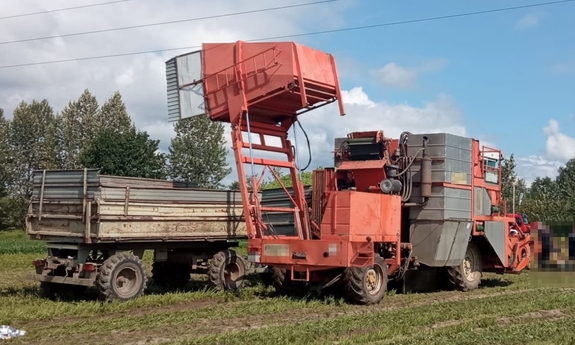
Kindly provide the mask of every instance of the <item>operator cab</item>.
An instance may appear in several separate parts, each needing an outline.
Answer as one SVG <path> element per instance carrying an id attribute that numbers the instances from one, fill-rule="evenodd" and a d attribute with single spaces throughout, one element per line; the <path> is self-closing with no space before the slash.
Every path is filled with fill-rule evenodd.
<path id="1" fill-rule="evenodd" d="M 356 186 L 354 177 L 352 171 L 347 170 L 345 171 L 338 172 L 337 185 L 338 190 L 356 190 Z"/>
<path id="2" fill-rule="evenodd" d="M 527 214 L 524 213 L 520 216 L 522 216 L 522 221 L 524 225 L 529 225 L 529 223 L 528 219 Z"/>

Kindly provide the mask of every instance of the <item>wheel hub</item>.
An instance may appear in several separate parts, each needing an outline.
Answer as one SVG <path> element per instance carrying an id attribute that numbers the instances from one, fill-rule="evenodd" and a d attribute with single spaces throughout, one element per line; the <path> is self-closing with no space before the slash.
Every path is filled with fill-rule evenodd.
<path id="1" fill-rule="evenodd" d="M 380 289 L 381 285 L 381 280 L 375 269 L 371 268 L 373 269 L 369 269 L 366 273 L 365 281 L 367 290 L 370 294 L 377 294 Z"/>
<path id="2" fill-rule="evenodd" d="M 463 268 L 464 274 L 466 278 L 469 278 L 472 272 L 471 262 L 470 262 L 469 258 L 465 258 L 465 259 L 463 262 Z"/>
<path id="3" fill-rule="evenodd" d="M 235 283 L 238 278 L 239 278 L 240 274 L 240 269 L 237 263 L 228 263 L 230 264 L 226 265 L 223 271 L 224 276 L 225 280 L 228 285 Z"/>
<path id="4" fill-rule="evenodd" d="M 121 270 L 117 275 L 115 280 L 116 282 L 116 289 L 118 294 L 124 296 L 130 296 L 137 288 L 137 274 L 135 270 L 127 267 Z"/>

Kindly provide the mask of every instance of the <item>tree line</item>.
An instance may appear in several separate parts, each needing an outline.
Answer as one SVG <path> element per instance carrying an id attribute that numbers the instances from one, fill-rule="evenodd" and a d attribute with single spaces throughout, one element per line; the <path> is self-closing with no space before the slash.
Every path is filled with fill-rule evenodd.
<path id="1" fill-rule="evenodd" d="M 523 178 L 519 179 L 515 171 L 516 163 L 512 153 L 509 158 L 504 160 L 502 167 L 502 198 L 506 201 L 508 213 L 511 213 L 513 202 L 513 183 L 515 180 L 515 209 L 516 213 L 526 213 L 531 221 L 537 221 L 549 223 L 570 223 L 575 222 L 575 158 L 568 161 L 565 165 L 560 167 L 555 178 L 545 177 L 537 177 L 528 187 Z M 523 194 L 523 198 L 519 206 L 519 194 Z"/>
<path id="2" fill-rule="evenodd" d="M 228 186 L 223 186 L 222 181 L 232 170 L 226 162 L 227 151 L 225 147 L 224 128 L 223 123 L 213 122 L 207 117 L 197 117 L 177 122 L 174 126 L 175 135 L 172 139 L 167 153 L 159 152 L 159 141 L 150 139 L 148 133 L 137 128 L 129 115 L 120 93 L 116 92 L 100 106 L 96 98 L 86 89 L 76 100 L 70 101 L 61 112 L 55 113 L 47 100 L 22 102 L 14 109 L 12 119 L 8 120 L 0 107 L 0 230 L 11 228 L 22 228 L 32 190 L 32 172 L 36 170 L 99 168 L 103 174 L 111 175 L 174 180 L 194 183 L 200 188 L 218 188 L 240 189 L 237 181 Z M 532 221 L 557 222 L 575 222 L 575 158 L 561 167 L 556 178 L 539 177 L 529 186 L 517 176 L 515 159 L 512 153 L 502 164 L 502 196 L 508 206 L 508 213 L 512 211 L 513 193 L 513 184 L 515 180 L 516 212 L 527 214 Z M 280 184 L 274 179 L 270 179 L 262 184 L 262 189 L 279 188 Z M 302 178 L 305 185 L 311 185 L 312 172 L 302 172 Z M 280 174 L 281 183 L 291 187 L 289 175 Z M 522 193 L 523 197 L 519 204 L 519 197 Z"/>
<path id="3" fill-rule="evenodd" d="M 22 101 L 14 110 L 12 119 L 8 119 L 0 108 L 0 230 L 11 228 L 22 228 L 32 190 L 33 170 L 100 168 L 102 174 L 194 182 L 199 188 L 224 188 L 221 182 L 231 171 L 227 164 L 223 123 L 212 122 L 208 117 L 198 117 L 181 121 L 174 125 L 175 136 L 171 141 L 167 154 L 159 151 L 159 140 L 151 140 L 148 133 L 137 128 L 129 115 L 120 93 L 116 92 L 100 106 L 97 99 L 86 89 L 77 100 L 71 101 L 57 114 L 47 100 Z"/>

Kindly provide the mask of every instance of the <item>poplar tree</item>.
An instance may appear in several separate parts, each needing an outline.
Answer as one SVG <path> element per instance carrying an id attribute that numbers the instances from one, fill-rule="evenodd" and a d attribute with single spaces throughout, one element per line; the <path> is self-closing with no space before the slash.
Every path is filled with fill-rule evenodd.
<path id="1" fill-rule="evenodd" d="M 197 116 L 176 122 L 175 129 L 176 136 L 172 138 L 168 156 L 169 164 L 168 170 L 170 178 L 179 181 L 183 181 L 195 183 L 201 188 L 224 188 L 221 182 L 227 175 L 231 173 L 231 169 L 226 162 L 227 150 L 225 146 L 226 141 L 224 137 L 224 127 L 222 123 L 212 121 L 208 116 Z"/>

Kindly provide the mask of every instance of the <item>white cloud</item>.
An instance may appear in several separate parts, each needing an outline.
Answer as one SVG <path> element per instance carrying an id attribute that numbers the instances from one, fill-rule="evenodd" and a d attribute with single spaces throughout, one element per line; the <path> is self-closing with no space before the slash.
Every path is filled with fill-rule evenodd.
<path id="1" fill-rule="evenodd" d="M 416 81 L 418 77 L 418 73 L 414 70 L 405 68 L 393 62 L 387 64 L 383 67 L 374 73 L 384 84 L 401 89 L 406 89 L 411 87 Z"/>
<path id="2" fill-rule="evenodd" d="M 524 29 L 531 28 L 537 26 L 540 22 L 541 18 L 541 14 L 533 13 L 524 16 L 516 23 L 515 28 L 518 29 Z"/>
<path id="3" fill-rule="evenodd" d="M 173 124 L 167 123 L 166 108 L 165 61 L 174 56 L 197 48 L 169 52 L 25 67 L 0 69 L 0 105 L 9 119 L 18 102 L 36 99 L 48 99 L 56 111 L 60 111 L 70 100 L 75 100 L 87 87 L 102 103 L 117 90 L 121 92 L 128 111 L 139 128 L 147 131 L 153 139 L 161 139 L 161 150 L 166 151 L 173 133 Z M 243 40 L 345 26 L 345 9 L 355 2 L 350 0 L 325 6 L 319 5 L 231 17 L 89 35 L 10 44 L 0 44 L 0 66 L 180 47 L 193 47 L 205 42 L 217 42 Z M 301 120 L 310 140 L 314 160 L 312 166 L 332 166 L 333 139 L 354 131 L 382 129 L 388 137 L 396 137 L 404 130 L 416 133 L 446 132 L 467 135 L 463 122 L 461 110 L 450 96 L 443 94 L 421 106 L 377 102 L 370 98 L 360 86 L 343 92 L 347 115 L 340 118 L 336 105 L 332 105 L 303 115 Z M 220 0 L 201 2 L 167 0 L 163 1 L 130 2 L 81 10 L 59 12 L 31 17 L 0 20 L 0 42 L 164 21 L 170 21 L 195 17 L 243 11 L 284 5 L 283 1 L 243 0 L 228 2 Z M 382 81 L 398 87 L 409 87 L 416 83 L 420 74 L 438 71 L 445 66 L 445 60 L 436 59 L 408 68 L 395 63 L 386 64 L 380 75 Z M 69 2 L 62 0 L 49 1 L 31 0 L 6 2 L 2 7 L 3 15 L 19 14 L 69 6 Z M 298 130 L 297 134 L 302 164 L 308 160 L 303 133 Z M 555 135 L 550 145 L 559 145 L 561 136 Z M 301 37 L 298 41 L 307 45 L 312 38 Z M 350 60 L 348 64 L 350 70 L 357 69 L 357 64 Z M 225 181 L 230 182 L 236 179 L 235 170 Z M 235 168 L 231 151 L 227 161 Z M 226 125 L 226 138 L 229 142 L 229 126 Z M 346 69 L 346 62 L 342 60 L 342 68 Z"/>
<path id="4" fill-rule="evenodd" d="M 557 175 L 558 168 L 566 163 L 558 160 L 552 160 L 541 155 L 531 155 L 526 157 L 517 157 L 516 160 L 517 168 L 516 166 L 518 176 L 524 179 L 528 186 L 538 177 L 545 177 L 547 176 L 553 178 Z"/>
<path id="5" fill-rule="evenodd" d="M 448 132 L 458 135 L 468 135 L 463 123 L 462 112 L 452 98 L 448 95 L 443 94 L 438 96 L 436 100 L 428 102 L 421 107 L 417 107 L 405 104 L 391 104 L 384 102 L 378 102 L 371 100 L 361 87 L 356 87 L 349 90 L 342 91 L 342 97 L 346 112 L 346 116 L 340 116 L 337 105 L 332 104 L 305 114 L 300 117 L 301 123 L 309 138 L 312 154 L 312 163 L 309 168 L 320 166 L 333 166 L 334 138 L 339 137 L 345 137 L 349 132 L 383 130 L 386 136 L 396 138 L 404 131 L 409 131 L 413 133 L 427 133 Z M 302 132 L 298 127 L 297 134 L 297 142 L 300 153 L 300 162 L 303 166 L 308 160 L 308 148 Z M 235 179 L 236 173 L 234 169 L 229 182 Z M 233 155 L 229 153 L 229 163 L 233 162 Z M 289 135 L 293 139 L 293 131 Z"/>
<path id="6" fill-rule="evenodd" d="M 566 161 L 572 158 L 575 158 L 575 139 L 561 132 L 559 127 L 559 123 L 555 120 L 551 119 L 548 126 L 543 129 L 543 131 L 547 137 L 546 144 L 546 154 L 548 157 L 562 160 Z"/>
<path id="7" fill-rule="evenodd" d="M 552 71 L 556 73 L 563 74 L 574 73 L 575 71 L 575 62 L 566 62 L 562 63 L 558 63 L 556 64 L 552 67 Z"/>
<path id="8" fill-rule="evenodd" d="M 558 167 L 564 166 L 567 161 L 575 157 L 575 139 L 561 132 L 559 124 L 556 120 L 550 119 L 548 125 L 543 128 L 543 133 L 547 136 L 544 154 L 517 158 L 517 165 L 518 175 L 526 180 L 529 184 L 537 177 L 543 177 L 547 176 L 554 178 L 557 174 Z"/>
<path id="9" fill-rule="evenodd" d="M 404 131 L 409 131 L 413 133 L 427 133 L 448 132 L 453 134 L 466 136 L 467 132 L 463 123 L 462 112 L 450 95 L 444 94 L 439 95 L 436 100 L 425 103 L 421 108 L 406 104 L 390 104 L 386 102 L 376 102 L 370 99 L 360 86 L 343 91 L 342 96 L 345 105 L 346 115 L 341 117 L 335 105 L 326 107 L 322 110 L 316 110 L 317 114 L 303 115 L 301 121 L 309 136 L 317 139 L 312 147 L 312 154 L 314 154 L 314 165 L 321 165 L 326 166 L 333 165 L 332 156 L 326 154 L 334 149 L 334 137 L 345 137 L 349 132 L 358 131 L 364 131 L 383 130 L 386 136 L 396 138 Z"/>
<path id="10" fill-rule="evenodd" d="M 447 64 L 447 60 L 443 59 L 433 59 L 424 63 L 415 69 L 423 73 L 423 72 L 427 73 L 436 72 L 441 70 L 444 69 Z"/>
<path id="11" fill-rule="evenodd" d="M 447 61 L 443 59 L 431 59 L 418 66 L 410 68 L 401 66 L 394 62 L 388 63 L 378 70 L 372 72 L 371 74 L 384 84 L 400 89 L 408 89 L 414 86 L 422 73 L 431 73 L 436 72 L 444 68 L 447 63 Z"/>
<path id="12" fill-rule="evenodd" d="M 327 5 L 316 5 L 205 20 L 72 37 L 8 44 L 1 42 L 158 22 L 184 19 L 273 7 L 284 5 L 283 1 L 243 0 L 230 2 L 219 0 L 206 2 L 166 0 L 162 1 L 129 2 L 80 10 L 58 12 L 29 17 L 7 19 L 0 21 L 0 66 L 84 57 L 118 54 L 178 47 L 194 47 L 206 42 L 218 42 L 242 40 L 304 32 L 322 27 L 335 28 L 344 24 L 343 12 L 351 3 L 341 2 Z M 48 99 L 57 113 L 71 100 L 77 99 L 87 87 L 103 103 L 118 89 L 121 93 L 129 113 L 139 128 L 147 130 L 153 139 L 161 139 L 161 149 L 166 150 L 173 132 L 173 124 L 167 123 L 165 61 L 172 57 L 198 48 L 191 48 L 160 53 L 91 60 L 14 68 L 0 68 L 0 105 L 5 111 L 5 116 L 11 119 L 13 110 L 21 100 Z M 26 13 L 70 6 L 68 2 L 61 0 L 49 1 L 31 0 L 26 2 L 12 1 L 2 5 L 2 15 Z M 303 37 L 297 41 L 305 44 L 309 38 Z M 319 16 L 322 20 L 318 22 L 311 20 Z"/>

